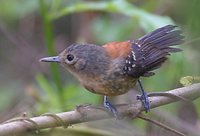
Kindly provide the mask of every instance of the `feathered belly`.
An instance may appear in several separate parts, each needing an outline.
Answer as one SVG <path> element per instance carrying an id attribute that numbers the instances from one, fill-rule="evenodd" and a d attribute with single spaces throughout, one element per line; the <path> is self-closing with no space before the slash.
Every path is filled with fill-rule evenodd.
<path id="1" fill-rule="evenodd" d="M 86 81 L 88 83 L 82 83 L 85 88 L 89 91 L 93 93 L 109 96 L 113 96 L 120 95 L 125 93 L 134 87 L 136 83 L 137 79 L 133 79 L 132 77 L 125 76 L 123 77 L 117 77 L 113 79 L 112 77 L 104 78 L 101 79 L 97 81 L 98 80 L 93 79 Z"/>

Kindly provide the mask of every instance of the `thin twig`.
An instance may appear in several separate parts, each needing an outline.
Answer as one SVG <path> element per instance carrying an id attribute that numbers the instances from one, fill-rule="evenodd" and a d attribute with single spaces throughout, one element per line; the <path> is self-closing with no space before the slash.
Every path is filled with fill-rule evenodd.
<path id="1" fill-rule="evenodd" d="M 178 95 L 173 94 L 164 92 L 150 92 L 152 93 L 148 93 L 148 97 L 162 96 L 169 97 L 170 98 L 174 98 L 176 101 L 177 99 L 188 104 L 192 104 L 192 102 L 190 100 Z"/>
<path id="2" fill-rule="evenodd" d="M 149 118 L 141 114 L 139 114 L 138 117 L 139 118 L 152 123 L 165 129 L 172 132 L 181 136 L 186 136 L 186 135 L 168 126 L 162 123 L 155 120 Z"/>

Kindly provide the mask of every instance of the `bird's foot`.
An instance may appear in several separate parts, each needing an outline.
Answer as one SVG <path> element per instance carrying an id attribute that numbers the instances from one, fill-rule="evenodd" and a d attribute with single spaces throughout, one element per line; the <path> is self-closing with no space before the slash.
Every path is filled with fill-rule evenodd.
<path id="1" fill-rule="evenodd" d="M 119 118 L 117 110 L 115 107 L 115 106 L 112 105 L 108 100 L 107 96 L 104 96 L 104 103 L 103 103 L 105 108 L 108 110 L 110 111 L 108 112 L 110 112 L 117 118 Z"/>
<path id="2" fill-rule="evenodd" d="M 138 80 L 139 85 L 142 93 L 140 96 L 137 96 L 137 99 L 141 101 L 143 104 L 144 108 L 146 112 L 146 113 L 150 111 L 150 104 L 147 93 L 144 91 L 142 84 L 140 80 Z"/>
<path id="3" fill-rule="evenodd" d="M 150 111 L 150 102 L 148 98 L 148 96 L 146 92 L 142 92 L 142 95 L 139 95 L 137 96 L 137 100 L 140 100 L 142 102 L 145 109 L 146 113 Z"/>

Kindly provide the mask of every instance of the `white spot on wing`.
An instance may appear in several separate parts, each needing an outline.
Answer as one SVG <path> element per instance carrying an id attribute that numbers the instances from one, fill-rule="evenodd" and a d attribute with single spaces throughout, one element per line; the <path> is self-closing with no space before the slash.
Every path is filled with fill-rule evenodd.
<path id="1" fill-rule="evenodd" d="M 127 71 L 127 66 L 126 67 L 125 65 L 124 70 Z"/>
<path id="2" fill-rule="evenodd" d="M 132 64 L 132 68 L 133 68 L 137 65 L 134 64 Z"/>
<path id="3" fill-rule="evenodd" d="M 141 45 L 136 42 L 134 43 L 139 47 L 141 47 Z"/>
<path id="4" fill-rule="evenodd" d="M 133 60 L 136 61 L 135 51 L 134 53 L 134 51 L 130 51 L 132 52 Z"/>

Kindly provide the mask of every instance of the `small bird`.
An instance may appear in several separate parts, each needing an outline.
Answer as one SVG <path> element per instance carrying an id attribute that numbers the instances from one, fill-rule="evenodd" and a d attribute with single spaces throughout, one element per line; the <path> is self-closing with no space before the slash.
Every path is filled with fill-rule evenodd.
<path id="1" fill-rule="evenodd" d="M 147 94 L 144 90 L 140 81 L 140 77 L 148 77 L 154 75 L 153 70 L 157 69 L 167 60 L 167 56 L 171 53 L 178 52 L 182 49 L 174 48 L 172 46 L 184 43 L 184 37 L 181 30 L 177 29 L 177 26 L 171 25 L 167 25 L 151 32 L 136 40 L 131 40 L 120 42 L 111 42 L 104 45 L 100 46 L 93 44 L 73 44 L 69 46 L 57 56 L 43 58 L 39 61 L 48 62 L 56 62 L 60 64 L 75 76 L 86 89 L 93 93 L 104 95 L 104 107 L 111 111 L 117 117 L 117 111 L 115 107 L 108 101 L 108 96 L 115 96 L 123 94 L 127 92 L 133 88 L 136 84 L 138 82 L 140 86 L 142 93 L 139 98 L 142 102 L 147 113 L 150 109 L 150 105 Z"/>

